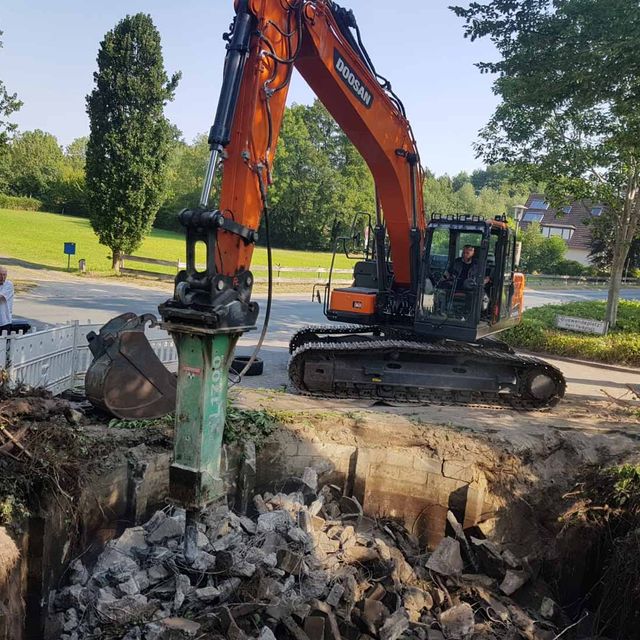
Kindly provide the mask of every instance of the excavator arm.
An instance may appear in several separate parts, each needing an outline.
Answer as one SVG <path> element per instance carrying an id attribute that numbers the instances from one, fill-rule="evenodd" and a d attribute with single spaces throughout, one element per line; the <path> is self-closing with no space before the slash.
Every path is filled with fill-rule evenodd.
<path id="1" fill-rule="evenodd" d="M 207 176 L 211 176 L 222 156 L 223 177 L 219 209 L 225 217 L 252 230 L 257 230 L 266 204 L 263 191 L 271 183 L 271 171 L 286 102 L 292 68 L 296 68 L 364 158 L 373 175 L 392 248 L 392 264 L 397 285 L 410 288 L 417 275 L 415 265 L 425 224 L 421 192 L 422 172 L 415 142 L 401 103 L 377 78 L 372 63 L 349 30 L 349 25 L 357 26 L 353 15 L 328 0 L 251 0 L 236 3 L 237 13 L 229 42 L 221 100 L 209 140 L 213 152 Z M 217 270 L 230 276 L 249 268 L 254 245 L 223 229 L 218 235 Z M 201 205 L 207 207 L 211 179 L 205 183 Z"/>
<path id="2" fill-rule="evenodd" d="M 255 327 L 259 306 L 250 300 L 253 278 L 249 268 L 262 216 L 268 229 L 268 189 L 292 71 L 296 67 L 362 155 L 374 177 L 378 198 L 378 232 L 387 233 L 392 247 L 393 288 L 416 292 L 425 219 L 421 195 L 422 175 L 417 148 L 401 103 L 391 92 L 389 83 L 379 78 L 361 43 L 354 16 L 329 0 L 235 0 L 236 15 L 226 39 L 227 49 L 221 95 L 209 139 L 211 152 L 199 208 L 180 212 L 180 220 L 186 231 L 187 267 L 177 275 L 174 297 L 159 307 L 164 326 L 175 339 L 179 357 L 174 458 L 170 473 L 171 495 L 188 509 L 186 555 L 193 553 L 196 511 L 221 495 L 220 457 L 227 402 L 228 371 L 235 344 L 242 333 Z M 209 206 L 210 189 L 218 169 L 222 169 L 222 187 L 217 207 Z M 206 269 L 200 272 L 196 263 L 196 245 L 201 242 L 206 245 Z"/>

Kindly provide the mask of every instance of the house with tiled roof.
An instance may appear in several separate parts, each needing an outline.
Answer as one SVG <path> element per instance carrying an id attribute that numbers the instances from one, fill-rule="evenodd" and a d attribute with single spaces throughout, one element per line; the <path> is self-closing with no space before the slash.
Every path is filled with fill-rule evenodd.
<path id="1" fill-rule="evenodd" d="M 556 235 L 561 237 L 567 243 L 567 252 L 564 259 L 577 261 L 586 266 L 590 264 L 589 258 L 591 234 L 590 227 L 587 223 L 591 218 L 600 216 L 605 208 L 600 205 L 595 205 L 582 201 L 576 201 L 560 209 L 553 209 L 545 199 L 545 194 L 534 193 L 529 196 L 520 221 L 520 227 L 524 229 L 531 224 L 536 222 L 540 224 L 541 233 L 547 237 Z"/>

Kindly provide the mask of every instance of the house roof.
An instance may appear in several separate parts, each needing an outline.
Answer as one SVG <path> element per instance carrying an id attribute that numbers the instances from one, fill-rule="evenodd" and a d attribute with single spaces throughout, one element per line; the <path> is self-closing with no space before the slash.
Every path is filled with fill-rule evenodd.
<path id="1" fill-rule="evenodd" d="M 545 200 L 545 195 L 540 193 L 531 193 L 526 203 L 526 208 L 523 217 L 528 213 L 543 214 L 540 225 L 544 227 L 565 228 L 574 228 L 572 236 L 566 243 L 569 249 L 590 249 L 591 229 L 584 221 L 592 218 L 591 209 L 595 205 L 585 201 L 576 201 L 571 203 L 571 209 L 568 214 L 559 209 L 548 208 L 548 209 L 535 208 L 531 206 L 536 200 Z M 521 227 L 526 228 L 531 222 L 521 221 Z"/>

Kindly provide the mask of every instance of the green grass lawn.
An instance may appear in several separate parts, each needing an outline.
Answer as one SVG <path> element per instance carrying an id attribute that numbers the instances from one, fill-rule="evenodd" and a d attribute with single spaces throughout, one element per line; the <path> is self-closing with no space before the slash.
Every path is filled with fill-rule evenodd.
<path id="1" fill-rule="evenodd" d="M 87 259 L 87 271 L 98 274 L 111 272 L 110 250 L 99 243 L 87 219 L 48 213 L 0 209 L 0 255 L 17 259 L 41 267 L 62 270 L 66 269 L 67 259 L 63 252 L 64 242 L 76 242 L 76 255 L 71 258 L 71 267 L 77 269 L 79 258 Z M 166 260 L 184 260 L 185 252 L 184 238 L 178 233 L 154 229 L 134 255 Z M 273 262 L 283 267 L 330 267 L 331 253 L 273 249 Z M 253 265 L 267 265 L 266 248 L 258 247 L 254 254 Z M 354 264 L 343 255 L 337 255 L 336 268 L 352 268 Z M 131 263 L 132 267 L 159 271 L 158 267 Z M 267 277 L 265 272 L 257 272 L 256 277 Z M 281 274 L 285 277 L 297 276 L 299 274 Z M 312 273 L 304 277 L 315 277 Z"/>
<path id="2" fill-rule="evenodd" d="M 606 302 L 594 301 L 573 302 L 559 305 L 547 305 L 525 311 L 522 323 L 518 326 L 500 334 L 501 338 L 515 347 L 548 354 L 580 358 L 600 362 L 640 366 L 640 301 L 620 300 L 617 326 L 605 336 L 591 335 L 555 329 L 555 319 L 557 315 L 563 315 L 598 320 L 604 320 Z"/>

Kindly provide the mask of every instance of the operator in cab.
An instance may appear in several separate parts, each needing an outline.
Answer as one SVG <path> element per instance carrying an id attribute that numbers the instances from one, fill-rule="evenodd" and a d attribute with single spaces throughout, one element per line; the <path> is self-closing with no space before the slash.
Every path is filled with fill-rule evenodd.
<path id="1" fill-rule="evenodd" d="M 457 258 L 450 263 L 443 275 L 443 280 L 440 285 L 443 288 L 449 288 L 453 287 L 456 291 L 463 291 L 475 288 L 478 276 L 478 263 L 475 257 L 475 247 L 471 245 L 464 245 L 461 256 Z M 485 284 L 489 280 L 485 278 Z"/>

